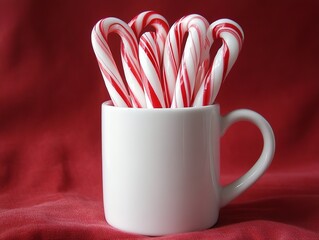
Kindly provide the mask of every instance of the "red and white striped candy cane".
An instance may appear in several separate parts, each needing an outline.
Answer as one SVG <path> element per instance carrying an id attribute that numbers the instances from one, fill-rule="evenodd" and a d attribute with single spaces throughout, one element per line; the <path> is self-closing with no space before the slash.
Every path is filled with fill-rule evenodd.
<path id="1" fill-rule="evenodd" d="M 181 27 L 180 21 L 176 21 L 170 29 L 167 36 L 164 49 L 163 58 L 163 67 L 162 71 L 164 84 L 164 90 L 166 97 L 167 106 L 170 107 L 171 105 L 175 89 L 176 80 L 180 63 L 183 39 L 185 33 Z"/>
<path id="2" fill-rule="evenodd" d="M 235 62 L 238 56 L 243 44 L 244 38 L 244 34 L 242 28 L 235 22 L 229 19 L 221 19 L 216 21 L 210 25 L 207 31 L 207 36 L 210 41 L 211 46 L 215 40 L 221 38 L 222 40 L 222 45 L 219 50 L 218 50 L 211 67 L 202 83 L 193 103 L 193 106 L 199 106 L 208 105 L 213 103 L 217 95 L 221 85 L 224 80 L 228 74 Z"/>
<path id="3" fill-rule="evenodd" d="M 188 30 L 188 37 L 186 41 L 176 82 L 175 90 L 171 107 L 187 107 L 191 106 L 191 101 L 194 90 L 195 84 L 198 68 L 201 62 L 202 56 L 201 57 L 205 44 L 207 28 L 208 24 L 206 19 L 201 16 L 197 15 L 189 15 L 182 20 L 182 24 L 184 28 Z"/>
<path id="4" fill-rule="evenodd" d="M 107 18 L 99 21 L 92 30 L 91 38 L 94 51 L 107 88 L 111 98 L 115 106 L 130 107 L 146 107 L 143 87 L 140 74 L 140 67 L 138 57 L 137 41 L 133 31 L 126 23 L 119 19 L 115 18 Z M 108 45 L 107 38 L 109 33 L 117 33 L 121 38 L 122 43 L 121 52 L 122 61 L 124 72 L 129 90 L 129 95 L 125 86 Z"/>
<path id="5" fill-rule="evenodd" d="M 171 103 L 171 107 L 186 107 L 190 106 L 192 96 L 194 89 L 198 68 L 203 58 L 203 49 L 205 45 L 206 35 L 208 24 L 207 20 L 201 16 L 196 14 L 192 14 L 182 18 L 174 24 L 169 32 L 165 45 L 163 64 L 163 75 L 165 83 L 165 87 L 167 94 L 168 102 Z M 184 50 L 182 55 L 182 50 L 183 38 L 188 31 L 188 36 L 185 45 Z"/>
<path id="6" fill-rule="evenodd" d="M 169 26 L 165 18 L 153 11 L 146 11 L 136 16 L 129 24 L 139 40 L 139 57 L 143 78 L 146 102 L 148 108 L 162 108 L 166 107 L 163 83 L 161 75 L 161 71 L 162 59 L 165 41 L 168 32 Z M 143 33 L 143 31 L 148 30 L 153 30 L 149 27 L 152 27 L 156 32 L 147 32 Z"/>
<path id="7" fill-rule="evenodd" d="M 206 37 L 204 48 L 203 46 L 202 53 L 202 58 L 200 62 L 201 62 L 198 68 L 196 79 L 195 83 L 194 90 L 191 102 L 191 106 L 192 105 L 196 96 L 198 91 L 199 91 L 201 85 L 204 80 L 206 75 L 209 68 L 210 62 L 210 46 L 211 46 L 209 41 Z"/>
<path id="8" fill-rule="evenodd" d="M 156 46 L 156 40 L 155 33 L 151 32 L 145 32 L 141 37 L 139 43 L 139 56 L 141 68 L 143 69 L 144 83 L 144 87 L 146 95 L 146 102 L 148 108 L 166 108 L 165 97 L 163 87 L 161 79 L 161 63 L 160 54 Z"/>
<path id="9" fill-rule="evenodd" d="M 154 11 L 146 11 L 141 13 L 135 17 L 130 21 L 128 25 L 131 27 L 135 34 L 138 39 L 139 39 L 145 30 L 146 28 L 151 27 L 147 30 L 152 30 L 152 28 L 154 29 L 156 34 L 154 35 L 155 37 L 157 52 L 160 53 L 160 58 L 162 58 L 163 51 L 165 42 L 169 29 L 169 25 L 167 21 L 163 16 L 159 14 Z"/>

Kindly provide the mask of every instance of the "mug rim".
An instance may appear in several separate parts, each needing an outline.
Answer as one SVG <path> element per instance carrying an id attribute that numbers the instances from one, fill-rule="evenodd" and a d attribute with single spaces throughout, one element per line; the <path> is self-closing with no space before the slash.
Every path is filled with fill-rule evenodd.
<path id="1" fill-rule="evenodd" d="M 219 109 L 221 105 L 217 104 L 213 104 L 209 105 L 192 107 L 174 108 L 140 108 L 122 107 L 117 107 L 113 105 L 112 100 L 106 100 L 108 101 L 104 101 L 102 104 L 103 107 L 111 108 L 115 110 L 132 111 L 136 111 L 143 112 L 141 111 L 156 112 L 164 112 L 183 111 L 198 111 L 208 109 L 212 109 L 216 108 Z"/>

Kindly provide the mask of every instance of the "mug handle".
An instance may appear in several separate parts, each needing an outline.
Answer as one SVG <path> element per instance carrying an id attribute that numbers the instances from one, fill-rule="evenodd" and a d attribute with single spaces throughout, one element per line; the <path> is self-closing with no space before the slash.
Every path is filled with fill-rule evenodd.
<path id="1" fill-rule="evenodd" d="M 259 158 L 249 171 L 239 178 L 233 182 L 225 186 L 221 186 L 221 194 L 220 203 L 221 207 L 225 206 L 231 201 L 238 196 L 244 191 L 250 187 L 259 177 L 261 177 L 272 161 L 275 149 L 275 140 L 273 131 L 270 125 L 266 120 L 266 119 L 259 114 L 251 110 L 244 109 L 240 109 L 231 112 L 225 116 L 221 118 L 221 135 L 223 135 L 230 125 L 236 122 L 244 120 L 244 121 L 248 121 L 254 124 L 258 127 L 262 134 L 264 143 L 262 152 Z"/>

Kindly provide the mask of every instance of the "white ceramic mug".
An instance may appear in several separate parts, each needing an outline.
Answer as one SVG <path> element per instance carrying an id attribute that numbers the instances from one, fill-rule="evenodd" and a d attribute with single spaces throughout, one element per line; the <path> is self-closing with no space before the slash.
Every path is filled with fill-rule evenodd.
<path id="1" fill-rule="evenodd" d="M 124 231 L 147 235 L 161 235 L 206 229 L 214 225 L 218 218 L 220 208 L 228 203 L 252 185 L 264 172 L 270 164 L 274 154 L 275 144 L 273 132 L 267 121 L 259 114 L 250 110 L 235 110 L 224 117 L 220 115 L 219 105 L 214 105 L 194 108 L 160 109 L 143 109 L 114 107 L 105 102 L 102 106 L 102 147 L 103 169 L 103 192 L 105 216 L 108 223 L 113 226 Z M 246 120 L 255 124 L 260 130 L 263 136 L 264 144 L 262 152 L 258 160 L 248 172 L 229 185 L 221 186 L 219 182 L 219 145 L 221 137 L 230 124 L 240 120 Z"/>

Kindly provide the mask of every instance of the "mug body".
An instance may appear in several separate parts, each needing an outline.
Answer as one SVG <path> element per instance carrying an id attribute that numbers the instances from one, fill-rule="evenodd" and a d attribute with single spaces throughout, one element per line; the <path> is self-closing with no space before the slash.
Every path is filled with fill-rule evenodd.
<path id="1" fill-rule="evenodd" d="M 147 235 L 160 235 L 201 230 L 206 229 L 214 225 L 218 218 L 220 202 L 219 169 L 219 154 L 220 120 L 219 105 L 214 105 L 194 108 L 160 109 L 143 109 L 114 107 L 105 102 L 102 106 L 102 146 L 103 192 L 105 216 L 108 223 L 113 226 L 124 231 Z"/>

